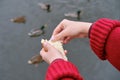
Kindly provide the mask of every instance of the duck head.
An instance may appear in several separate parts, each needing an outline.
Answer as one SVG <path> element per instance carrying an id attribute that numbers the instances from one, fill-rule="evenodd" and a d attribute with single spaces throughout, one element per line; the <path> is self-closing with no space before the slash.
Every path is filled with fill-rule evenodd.
<path id="1" fill-rule="evenodd" d="M 51 10 L 51 5 L 50 4 L 46 4 L 47 10 L 49 13 Z"/>
<path id="2" fill-rule="evenodd" d="M 81 10 L 78 10 L 77 13 L 77 18 L 80 19 Z"/>

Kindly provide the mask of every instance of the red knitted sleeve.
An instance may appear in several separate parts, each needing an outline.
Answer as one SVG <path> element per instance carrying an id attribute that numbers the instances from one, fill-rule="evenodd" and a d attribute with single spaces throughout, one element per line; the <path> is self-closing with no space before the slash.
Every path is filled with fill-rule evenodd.
<path id="1" fill-rule="evenodd" d="M 107 41 L 107 39 L 111 32 L 115 27 L 117 27 L 118 24 L 120 24 L 120 22 L 116 21 L 118 20 L 113 20 L 105 18 L 103 18 L 98 20 L 94 23 L 93 24 L 91 27 L 89 35 L 90 33 L 90 45 L 92 49 L 95 53 L 100 59 L 105 60 L 106 58 L 106 53 L 105 46 L 107 45 L 105 45 Z"/>
<path id="2" fill-rule="evenodd" d="M 56 59 L 58 60 L 53 61 L 48 68 L 46 75 L 46 79 L 44 80 L 83 80 L 83 79 L 79 73 L 75 65 L 74 66 L 71 62 L 65 61 L 61 59 Z"/>

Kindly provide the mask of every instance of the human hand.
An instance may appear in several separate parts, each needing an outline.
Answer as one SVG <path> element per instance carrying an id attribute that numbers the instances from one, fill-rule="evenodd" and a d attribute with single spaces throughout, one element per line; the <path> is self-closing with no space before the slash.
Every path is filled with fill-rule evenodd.
<path id="1" fill-rule="evenodd" d="M 52 35 L 51 40 L 55 41 L 60 40 L 64 43 L 66 43 L 70 41 L 71 39 L 76 38 L 80 38 L 87 37 L 88 36 L 88 32 L 90 27 L 92 24 L 93 23 L 83 22 L 72 21 L 65 19 L 64 20 L 60 22 L 60 23 L 54 30 Z"/>
<path id="2" fill-rule="evenodd" d="M 40 52 L 41 57 L 42 55 L 43 60 L 47 62 L 48 64 L 52 63 L 55 59 L 61 59 L 65 60 L 63 55 L 62 55 L 60 51 L 59 51 L 53 46 L 47 42 L 44 42 L 43 45 L 43 47 L 41 51 Z M 64 50 L 65 54 L 67 53 L 66 49 L 65 52 Z"/>

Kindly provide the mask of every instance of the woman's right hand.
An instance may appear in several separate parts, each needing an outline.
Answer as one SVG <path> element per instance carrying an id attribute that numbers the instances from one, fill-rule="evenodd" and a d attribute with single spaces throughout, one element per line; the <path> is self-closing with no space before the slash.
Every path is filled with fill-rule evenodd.
<path id="1" fill-rule="evenodd" d="M 83 22 L 72 21 L 65 19 L 61 21 L 58 26 L 54 29 L 51 39 L 53 41 L 61 40 L 63 43 L 66 43 L 70 41 L 71 39 L 76 38 L 80 38 L 87 37 L 88 36 L 88 32 L 90 27 L 92 24 L 93 23 Z"/>
<path id="2" fill-rule="evenodd" d="M 42 43 L 43 47 L 40 52 L 41 57 L 42 55 L 43 60 L 47 62 L 49 64 L 51 64 L 54 60 L 59 59 L 61 59 L 66 60 L 62 53 L 53 46 L 47 42 L 43 42 L 45 43 Z M 64 53 L 67 54 L 67 50 L 65 50 Z"/>

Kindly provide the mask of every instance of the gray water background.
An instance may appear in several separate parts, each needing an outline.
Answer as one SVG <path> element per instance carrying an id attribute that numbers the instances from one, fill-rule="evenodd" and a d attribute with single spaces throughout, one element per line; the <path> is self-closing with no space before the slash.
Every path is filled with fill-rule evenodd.
<path id="1" fill-rule="evenodd" d="M 80 21 L 84 21 L 93 22 L 100 18 L 106 17 L 107 18 L 116 19 L 120 19 L 120 0 L 90 0 L 90 3 L 86 0 L 0 0 L 0 80 L 44 80 L 45 75 L 47 68 L 49 65 L 46 63 L 41 64 L 36 67 L 33 65 L 28 65 L 27 61 L 34 55 L 39 53 L 41 46 L 40 42 L 41 38 L 45 38 L 49 39 L 52 33 L 52 32 L 58 23 L 65 18 L 63 13 L 72 12 L 73 12 L 79 9 L 83 10 L 83 13 Z M 70 43 L 65 45 L 64 48 L 67 49 L 69 54 L 67 55 L 70 61 L 74 63 L 78 68 L 82 76 L 84 76 L 85 80 L 120 80 L 120 73 L 107 61 L 103 61 L 99 60 L 95 54 L 92 51 L 89 45 L 89 40 L 90 39 L 87 38 L 83 39 L 75 39 L 70 42 Z M 46 35 L 35 38 L 30 38 L 27 34 L 31 29 L 40 27 L 42 25 L 47 23 L 48 24 L 48 28 L 46 28 Z M 26 24 L 18 24 L 10 22 L 10 19 L 20 15 L 25 15 L 27 20 Z M 39 2 L 50 3 L 52 6 L 52 12 L 48 13 L 44 11 L 37 5 Z M 78 19 L 72 18 L 66 18 L 72 20 L 76 20 Z"/>

